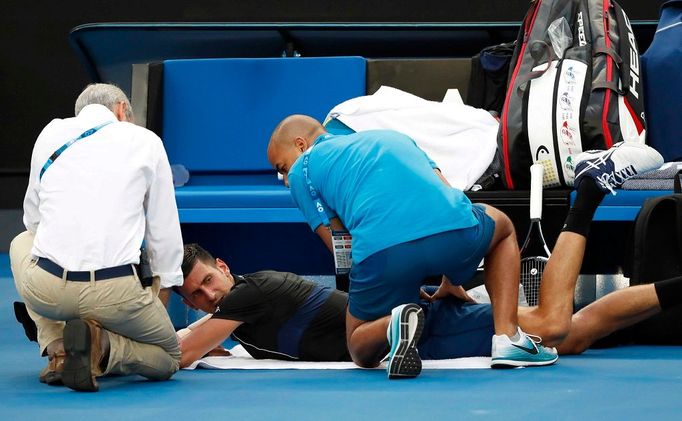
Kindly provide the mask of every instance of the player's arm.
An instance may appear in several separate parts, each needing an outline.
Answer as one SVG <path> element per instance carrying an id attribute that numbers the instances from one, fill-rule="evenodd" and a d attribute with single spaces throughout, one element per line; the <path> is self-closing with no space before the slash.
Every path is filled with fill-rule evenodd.
<path id="1" fill-rule="evenodd" d="M 331 231 L 345 231 L 346 229 L 343 224 L 338 218 L 335 217 L 330 219 L 330 227 L 321 224 L 314 230 L 329 250 L 333 252 L 332 238 Z"/>
<path id="2" fill-rule="evenodd" d="M 229 320 L 212 317 L 190 330 L 187 335 L 181 338 L 180 345 L 182 354 L 180 367 L 186 367 L 195 361 L 199 359 L 218 346 L 231 335 L 233 331 L 243 323 L 240 321 Z"/>

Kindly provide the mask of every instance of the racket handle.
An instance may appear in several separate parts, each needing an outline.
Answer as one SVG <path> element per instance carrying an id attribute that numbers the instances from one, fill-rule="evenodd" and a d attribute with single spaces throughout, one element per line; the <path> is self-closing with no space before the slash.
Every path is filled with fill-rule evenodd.
<path id="1" fill-rule="evenodd" d="M 544 168 L 542 164 L 533 164 L 530 168 L 531 175 L 530 192 L 530 220 L 540 220 L 542 215 L 543 180 Z"/>

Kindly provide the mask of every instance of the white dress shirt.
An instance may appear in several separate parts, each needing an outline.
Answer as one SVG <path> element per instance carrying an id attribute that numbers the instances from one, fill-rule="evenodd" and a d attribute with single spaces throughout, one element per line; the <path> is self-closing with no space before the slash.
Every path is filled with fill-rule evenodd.
<path id="1" fill-rule="evenodd" d="M 24 224 L 35 236 L 32 254 L 49 259 L 70 271 L 88 271 L 128 264 L 139 263 L 139 252 L 143 239 L 150 258 L 152 272 L 160 277 L 162 288 L 183 284 L 181 268 L 183 246 L 169 162 L 160 138 L 151 131 L 127 122 L 119 122 L 111 111 L 102 105 L 94 104 L 84 107 L 77 117 L 53 120 L 43 129 L 34 146 L 28 187 L 24 202 Z M 41 170 L 50 156 L 62 145 L 103 122 L 111 122 L 93 134 L 74 143 L 61 154 L 39 179 Z"/>
<path id="2" fill-rule="evenodd" d="M 490 165 L 497 149 L 497 134 L 499 123 L 487 111 L 462 104 L 430 101 L 392 87 L 383 86 L 373 95 L 354 98 L 339 104 L 330 111 L 328 118 L 336 118 L 356 132 L 377 129 L 391 129 L 408 135 L 437 165 L 443 175 L 453 187 L 467 191 L 483 174 Z"/>

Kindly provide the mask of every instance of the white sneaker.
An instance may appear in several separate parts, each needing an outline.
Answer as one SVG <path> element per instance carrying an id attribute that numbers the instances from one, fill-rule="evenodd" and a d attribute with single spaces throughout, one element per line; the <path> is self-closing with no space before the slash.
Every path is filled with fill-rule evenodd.
<path id="1" fill-rule="evenodd" d="M 558 360 L 558 354 L 556 349 L 551 347 L 540 346 L 541 338 L 533 335 L 528 335 L 518 328 L 520 338 L 514 342 L 506 335 L 494 335 L 492 341 L 492 368 L 501 368 L 550 365 Z"/>
<path id="2" fill-rule="evenodd" d="M 644 144 L 635 142 L 618 142 L 606 151 L 586 151 L 576 156 L 575 179 L 574 186 L 577 188 L 581 180 L 585 177 L 594 178 L 601 190 L 616 195 L 615 189 L 619 187 L 628 179 L 635 175 L 656 169 L 663 165 L 664 159 L 656 150 Z"/>

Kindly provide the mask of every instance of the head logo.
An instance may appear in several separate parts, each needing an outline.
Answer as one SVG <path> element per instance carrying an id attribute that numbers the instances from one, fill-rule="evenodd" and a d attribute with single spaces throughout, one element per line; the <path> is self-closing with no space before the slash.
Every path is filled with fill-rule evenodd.
<path id="1" fill-rule="evenodd" d="M 564 121 L 561 128 L 560 129 L 560 135 L 562 142 L 568 146 L 572 146 L 575 145 L 574 137 L 574 133 L 573 129 L 569 126 L 567 121 Z"/>
<path id="2" fill-rule="evenodd" d="M 572 102 L 570 97 L 569 96 L 568 92 L 564 92 L 559 99 L 559 104 L 562 110 L 569 111 L 572 109 Z"/>
<path id="3" fill-rule="evenodd" d="M 570 173 L 574 173 L 575 167 L 574 168 L 574 163 L 572 158 L 573 157 L 569 155 L 566 160 L 564 164 L 564 168 Z"/>
<path id="4" fill-rule="evenodd" d="M 535 162 L 541 161 L 540 160 L 540 155 L 543 154 L 549 155 L 549 151 L 547 147 L 543 145 L 541 145 L 536 149 L 535 158 Z"/>
<path id="5" fill-rule="evenodd" d="M 575 72 L 573 66 L 568 66 L 565 71 L 566 82 L 569 84 L 573 84 L 576 83 L 576 77 Z"/>

